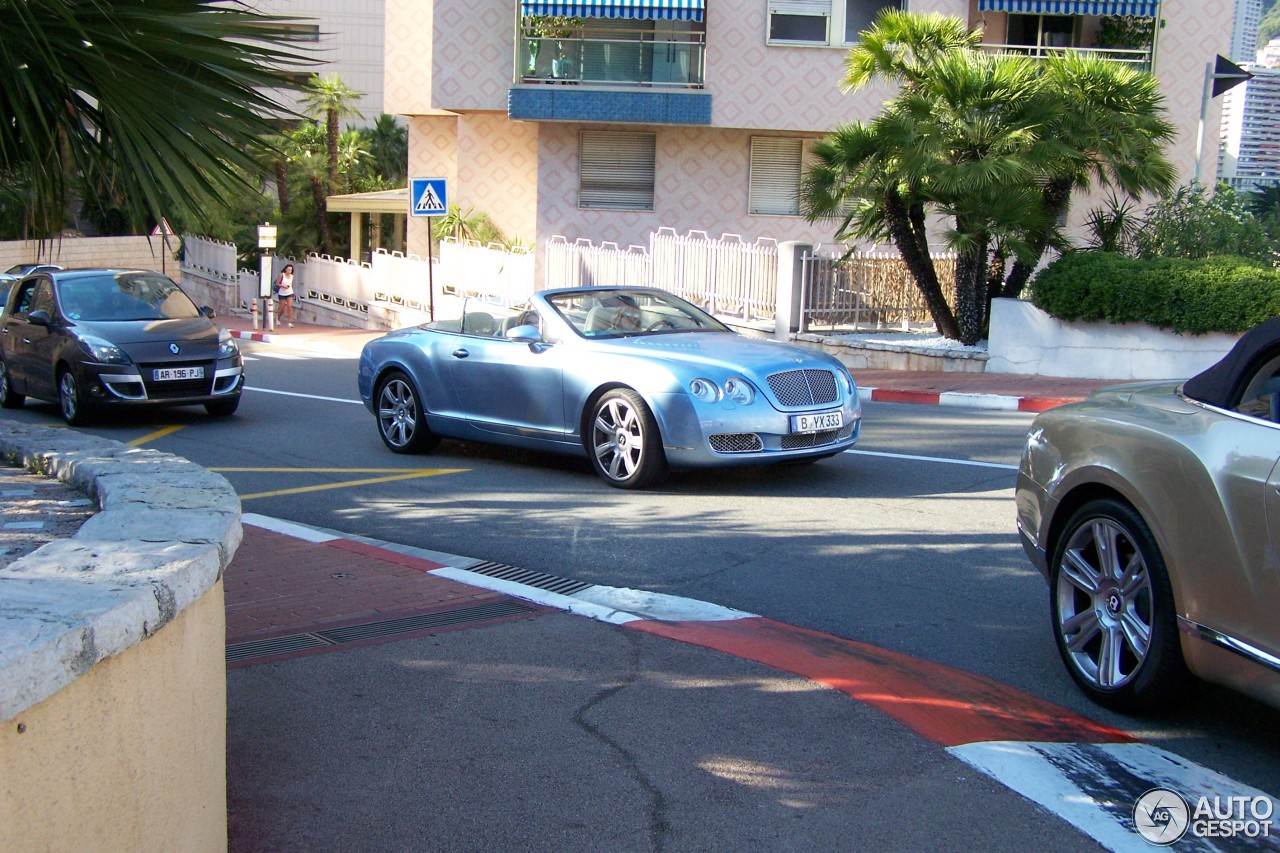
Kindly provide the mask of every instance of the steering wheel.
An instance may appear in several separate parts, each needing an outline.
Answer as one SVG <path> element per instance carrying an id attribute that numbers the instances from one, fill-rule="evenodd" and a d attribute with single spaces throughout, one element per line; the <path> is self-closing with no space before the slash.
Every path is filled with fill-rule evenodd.
<path id="1" fill-rule="evenodd" d="M 674 329 L 675 325 L 670 320 L 664 319 L 659 319 L 647 327 L 646 331 L 651 332 L 666 328 L 667 329 Z"/>

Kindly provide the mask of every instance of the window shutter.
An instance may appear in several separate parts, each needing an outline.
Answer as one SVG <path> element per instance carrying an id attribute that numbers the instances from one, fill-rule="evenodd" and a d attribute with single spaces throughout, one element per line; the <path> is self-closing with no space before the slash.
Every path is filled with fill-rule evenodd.
<path id="1" fill-rule="evenodd" d="M 751 155 L 749 185 L 749 213 L 754 214 L 779 215 L 799 215 L 798 198 L 801 178 L 804 140 L 791 138 L 769 137 L 753 137 L 751 143 Z"/>
<path id="2" fill-rule="evenodd" d="M 654 206 L 654 186 L 656 139 L 654 134 L 597 131 L 582 131 L 580 138 L 580 173 L 579 208 L 639 210 L 652 210 Z"/>
<path id="3" fill-rule="evenodd" d="M 769 14 L 807 15 L 816 16 L 828 16 L 832 9 L 830 0 L 769 0 Z"/>

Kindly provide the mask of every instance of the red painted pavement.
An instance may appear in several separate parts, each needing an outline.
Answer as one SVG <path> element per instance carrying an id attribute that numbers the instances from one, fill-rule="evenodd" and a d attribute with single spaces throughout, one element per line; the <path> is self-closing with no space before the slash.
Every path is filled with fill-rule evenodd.
<path id="1" fill-rule="evenodd" d="M 712 649 L 772 666 L 833 688 L 874 707 L 919 734 L 945 747 L 984 741 L 1013 741 L 1091 743 L 1134 743 L 1132 736 L 993 680 L 876 647 L 758 617 L 739 620 L 712 622 L 631 622 L 626 627 Z"/>

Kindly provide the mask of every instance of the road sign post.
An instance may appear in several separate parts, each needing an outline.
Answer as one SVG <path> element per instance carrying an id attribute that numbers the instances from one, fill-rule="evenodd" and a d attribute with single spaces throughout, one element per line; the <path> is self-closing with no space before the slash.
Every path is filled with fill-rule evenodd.
<path id="1" fill-rule="evenodd" d="M 427 217 L 428 235 L 428 265 L 429 311 L 430 320 L 434 321 L 434 285 L 433 274 L 434 262 L 432 244 L 433 240 L 432 227 L 432 219 L 447 214 L 447 180 L 443 178 L 411 178 L 410 183 L 410 217 Z"/>
<path id="2" fill-rule="evenodd" d="M 274 315 L 270 301 L 271 287 L 272 255 L 271 250 L 277 245 L 277 228 L 268 222 L 258 227 L 258 242 L 259 248 L 264 250 L 260 262 L 260 277 L 258 293 L 258 299 L 262 306 L 261 316 L 263 324 L 267 330 L 273 330 L 274 324 Z M 255 329 L 259 325 L 255 321 Z"/>

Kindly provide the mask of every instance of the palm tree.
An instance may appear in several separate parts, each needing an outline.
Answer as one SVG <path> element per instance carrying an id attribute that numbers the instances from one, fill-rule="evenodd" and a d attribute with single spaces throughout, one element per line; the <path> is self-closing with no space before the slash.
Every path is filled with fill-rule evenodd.
<path id="1" fill-rule="evenodd" d="M 350 89 L 340 76 L 335 74 L 322 76 L 313 73 L 304 87 L 305 95 L 298 101 L 306 114 L 311 118 L 324 120 L 327 140 L 327 169 L 329 192 L 338 192 L 338 186 L 340 121 L 349 116 L 364 117 L 353 105 L 363 94 Z"/>
<path id="2" fill-rule="evenodd" d="M 377 118 L 374 125 L 361 131 L 367 138 L 372 158 L 370 166 L 373 171 L 394 186 L 402 186 L 408 172 L 408 128 L 399 122 L 395 116 L 384 113 Z"/>
<path id="3" fill-rule="evenodd" d="M 891 239 L 902 253 L 941 334 L 972 344 L 984 333 L 992 295 L 1017 295 L 1046 248 L 1063 243 L 1057 224 L 1076 188 L 1089 188 L 1095 180 L 1130 194 L 1167 189 L 1173 173 L 1161 150 L 1171 135 L 1153 77 L 1107 61 L 1074 56 L 1036 63 L 1020 56 L 983 53 L 977 46 L 978 34 L 966 32 L 957 18 L 886 11 L 850 53 L 843 85 L 854 89 L 879 78 L 900 84 L 900 91 L 871 122 L 837 129 L 813 149 L 817 159 L 802 183 L 802 209 L 810 219 L 838 218 L 837 238 Z M 944 236 L 958 255 L 956 305 L 945 304 L 930 257 L 925 223 L 929 212 L 949 216 L 953 224 Z M 1003 280 L 1006 257 L 1016 258 L 1008 280 Z"/>
<path id="4" fill-rule="evenodd" d="M 30 219 L 36 235 L 47 238 L 61 228 L 73 195 L 74 176 L 109 175 L 129 219 L 156 221 L 167 211 L 197 224 L 211 207 L 229 208 L 238 196 L 258 189 L 251 178 L 259 173 L 250 150 L 255 138 L 270 131 L 269 117 L 284 110 L 262 91 L 290 86 L 280 69 L 310 62 L 287 45 L 296 38 L 284 24 L 290 19 L 258 13 L 241 4 L 216 4 L 209 0 L 112 0 L 30 0 L 5 5 L 4 61 L 0 65 L 0 176 L 29 186 Z"/>
<path id="5" fill-rule="evenodd" d="M 340 135 L 338 150 L 339 173 L 345 178 L 344 191 L 348 193 L 356 192 L 359 184 L 363 183 L 363 173 L 368 168 L 372 157 L 366 137 L 357 130 L 348 130 Z"/>

